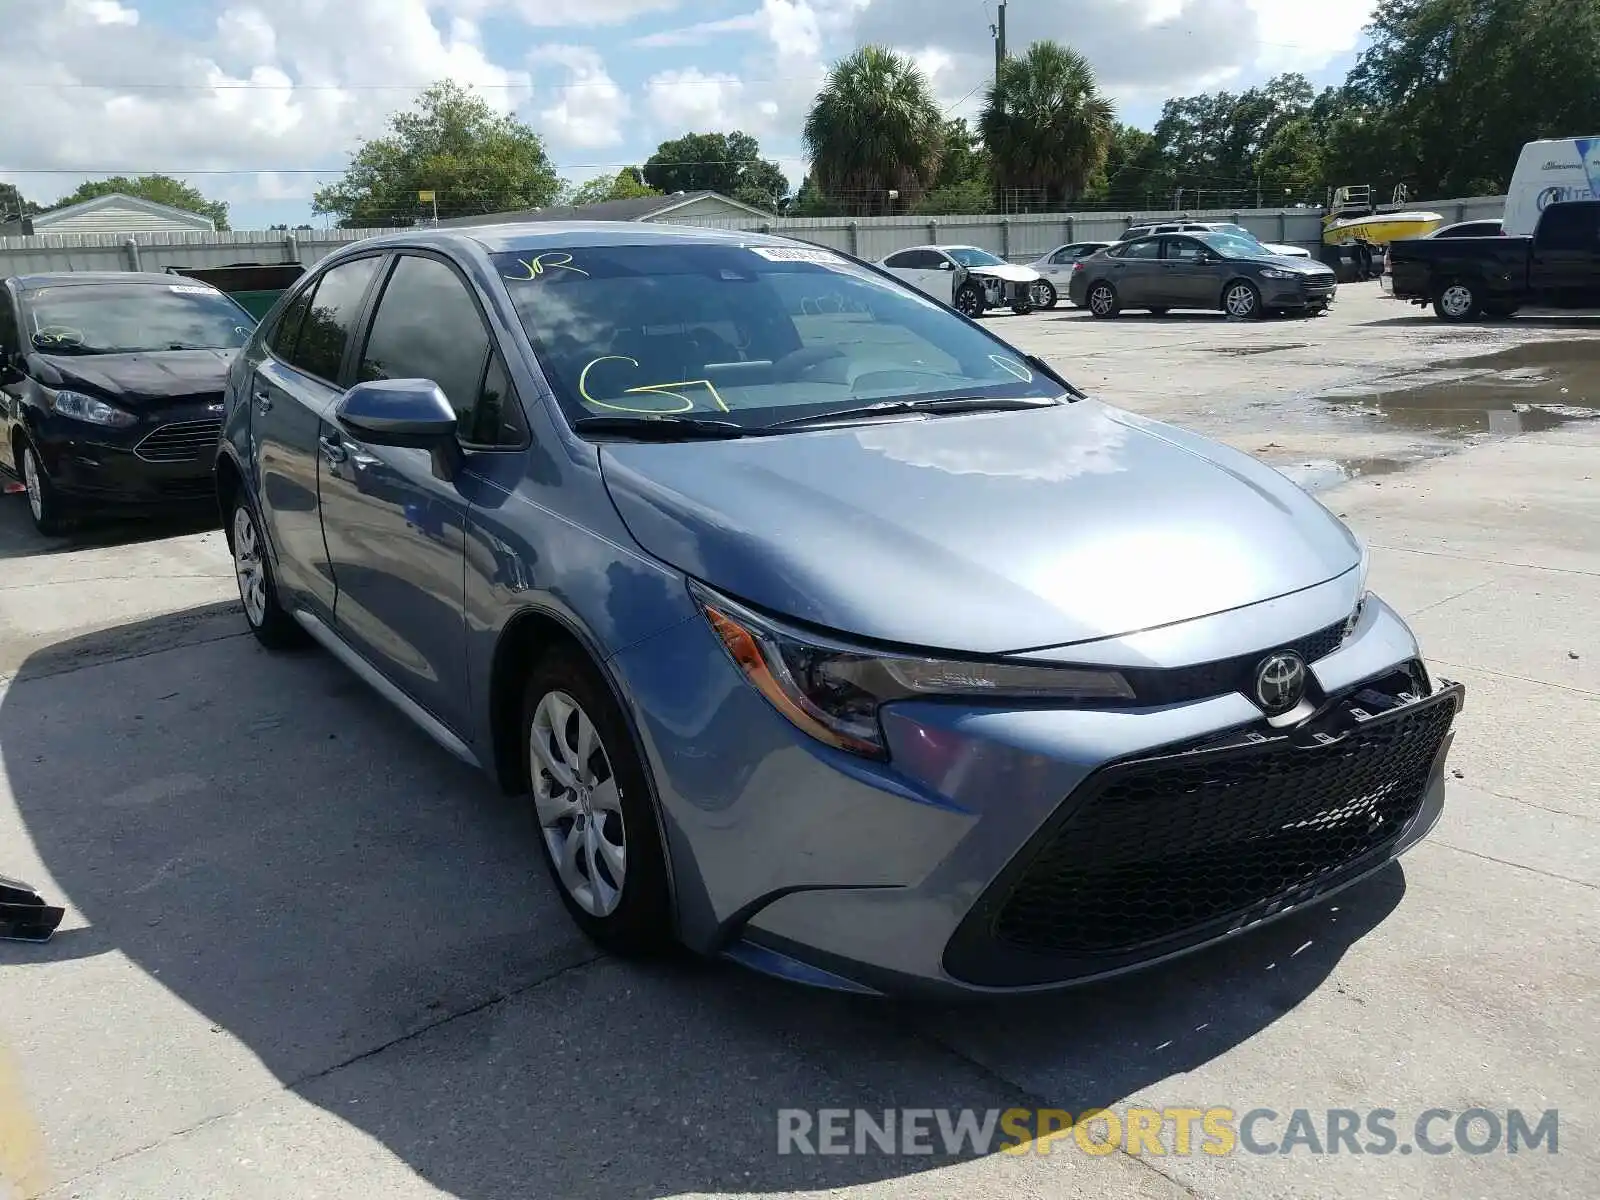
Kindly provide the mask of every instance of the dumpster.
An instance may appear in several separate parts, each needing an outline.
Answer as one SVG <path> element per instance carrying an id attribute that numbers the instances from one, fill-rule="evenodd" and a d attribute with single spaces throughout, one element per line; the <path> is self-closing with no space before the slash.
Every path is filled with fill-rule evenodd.
<path id="1" fill-rule="evenodd" d="M 305 266 L 297 262 L 268 264 L 250 263 L 232 264 L 220 267 L 194 268 L 167 267 L 165 272 L 209 284 L 228 295 L 260 321 L 286 290 L 305 273 Z"/>

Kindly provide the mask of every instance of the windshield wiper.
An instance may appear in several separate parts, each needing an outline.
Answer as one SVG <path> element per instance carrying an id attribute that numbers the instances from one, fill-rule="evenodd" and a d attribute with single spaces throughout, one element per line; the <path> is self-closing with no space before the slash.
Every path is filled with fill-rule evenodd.
<path id="1" fill-rule="evenodd" d="M 578 433 L 614 434 L 642 440 L 667 441 L 736 439 L 745 436 L 751 431 L 732 421 L 671 415 L 656 416 L 594 415 L 574 419 L 573 426 Z"/>
<path id="2" fill-rule="evenodd" d="M 766 431 L 821 426 L 847 421 L 884 415 L 920 413 L 943 414 L 1055 407 L 1061 404 L 1059 400 L 1041 397 L 986 398 L 953 396 L 882 401 L 866 405 L 782 420 L 762 425 L 751 431 L 758 434 Z"/>

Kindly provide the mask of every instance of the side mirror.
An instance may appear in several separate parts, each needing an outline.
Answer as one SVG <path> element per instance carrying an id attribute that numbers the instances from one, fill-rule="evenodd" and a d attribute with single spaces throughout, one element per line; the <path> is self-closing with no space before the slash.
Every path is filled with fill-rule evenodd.
<path id="1" fill-rule="evenodd" d="M 436 383 L 425 379 L 399 379 L 358 383 L 347 391 L 336 404 L 335 413 L 338 422 L 359 440 L 375 445 L 430 449 L 456 437 L 458 418 L 452 406 Z"/>
<path id="2" fill-rule="evenodd" d="M 951 263 L 947 260 L 940 260 L 938 269 L 946 271 L 952 270 Z"/>
<path id="3" fill-rule="evenodd" d="M 465 456 L 457 439 L 458 417 L 449 401 L 435 381 L 424 379 L 399 379 L 358 383 L 347 391 L 335 405 L 335 418 L 353 437 L 372 445 L 422 449 L 430 452 L 432 475 L 446 482 L 454 479 L 462 464 Z"/>

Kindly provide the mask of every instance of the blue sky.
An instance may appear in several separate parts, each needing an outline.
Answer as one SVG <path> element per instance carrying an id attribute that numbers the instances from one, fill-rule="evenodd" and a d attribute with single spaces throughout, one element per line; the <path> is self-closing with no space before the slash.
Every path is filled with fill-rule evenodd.
<path id="1" fill-rule="evenodd" d="M 741 128 L 754 134 L 797 184 L 804 169 L 798 129 L 828 63 L 865 41 L 885 42 L 919 59 L 952 115 L 971 112 L 992 66 L 994 0 L 53 0 L 47 5 L 0 0 L 7 7 L 6 86 L 27 104 L 30 120 L 0 125 L 0 175 L 35 200 L 50 201 L 92 174 L 170 170 L 231 204 L 235 228 L 313 221 L 308 199 L 317 184 L 336 177 L 349 152 L 430 82 L 448 76 L 473 86 L 541 131 L 563 175 L 576 182 L 644 159 L 660 141 L 688 131 Z M 1168 96 L 1250 85 L 1288 68 L 1303 70 L 1318 84 L 1344 78 L 1372 0 L 1011 0 L 1011 47 L 1050 35 L 1085 51 L 1125 119 L 1148 128 Z"/>

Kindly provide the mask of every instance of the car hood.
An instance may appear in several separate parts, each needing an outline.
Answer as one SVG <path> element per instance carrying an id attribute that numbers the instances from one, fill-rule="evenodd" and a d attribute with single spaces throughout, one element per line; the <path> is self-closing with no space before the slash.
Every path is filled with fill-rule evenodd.
<path id="1" fill-rule="evenodd" d="M 1249 261 L 1281 269 L 1295 271 L 1304 275 L 1333 275 L 1332 269 L 1315 259 L 1307 257 L 1292 256 L 1275 253 L 1253 255 Z"/>
<path id="2" fill-rule="evenodd" d="M 1031 282 L 1039 279 L 1039 272 L 1031 266 L 1013 264 L 1004 264 L 1000 265 L 986 265 L 966 268 L 969 274 L 1015 282 Z"/>
<path id="3" fill-rule="evenodd" d="M 1094 640 L 1229 610 L 1316 585 L 1357 566 L 1360 544 L 1325 507 L 1276 472 L 1246 455 L 1171 427 L 1087 400 L 1050 409 L 879 422 L 836 429 L 719 442 L 606 444 L 601 451 L 604 477 L 622 519 L 643 549 L 687 574 L 773 613 L 865 639 L 937 649 L 994 654 Z"/>
<path id="4" fill-rule="evenodd" d="M 1310 257 L 1310 253 L 1302 247 L 1297 247 L 1286 244 L 1264 243 L 1262 244 L 1273 256 L 1289 257 L 1303 260 Z"/>
<path id="5" fill-rule="evenodd" d="M 35 353 L 29 357 L 34 376 L 49 387 L 77 389 L 125 407 L 136 407 L 140 404 L 222 392 L 229 367 L 237 350 L 185 350 L 99 355 L 47 355 Z"/>

